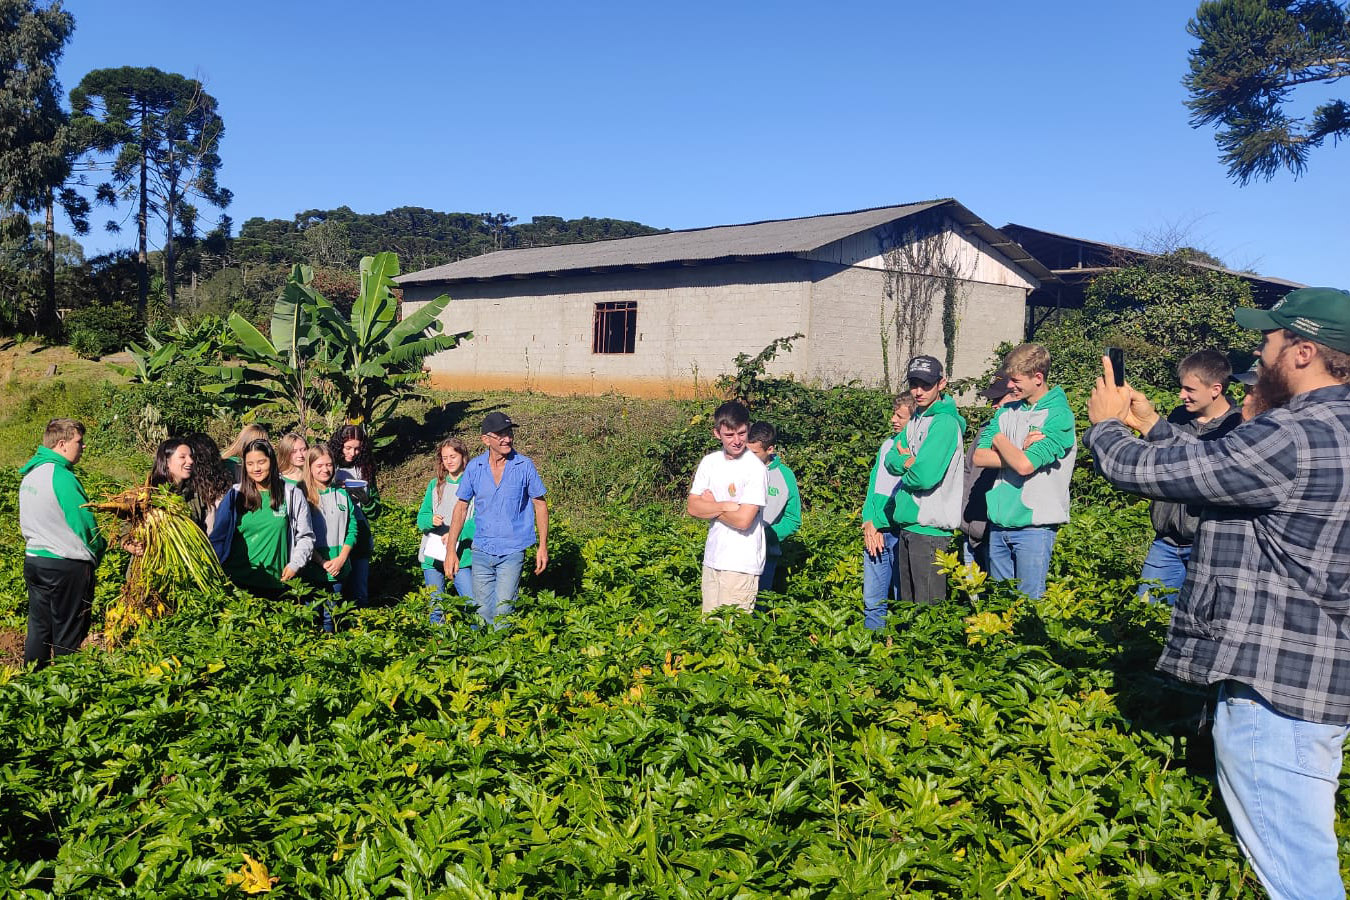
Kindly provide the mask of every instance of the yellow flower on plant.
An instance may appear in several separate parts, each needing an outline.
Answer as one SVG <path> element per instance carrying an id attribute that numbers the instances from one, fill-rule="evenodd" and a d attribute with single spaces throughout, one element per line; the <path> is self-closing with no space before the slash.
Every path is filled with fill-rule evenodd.
<path id="1" fill-rule="evenodd" d="M 280 879 L 275 876 L 270 876 L 266 866 L 262 861 L 252 858 L 247 853 L 243 854 L 244 864 L 238 872 L 225 874 L 225 882 L 227 886 L 237 885 L 246 893 L 253 894 L 270 892 L 272 888 Z"/>

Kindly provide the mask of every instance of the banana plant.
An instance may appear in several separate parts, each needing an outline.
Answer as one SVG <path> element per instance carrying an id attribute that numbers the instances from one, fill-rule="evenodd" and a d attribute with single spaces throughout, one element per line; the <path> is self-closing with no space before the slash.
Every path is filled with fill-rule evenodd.
<path id="1" fill-rule="evenodd" d="M 175 365 L 182 364 L 201 366 L 219 361 L 224 342 L 226 326 L 218 317 L 208 316 L 195 325 L 190 325 L 180 317 L 175 318 L 173 325 L 162 337 L 150 329 L 146 329 L 146 346 L 132 342 L 126 349 L 132 360 L 132 366 L 109 365 L 116 371 L 129 378 L 131 383 L 148 383 L 159 380 L 166 370 Z"/>
<path id="2" fill-rule="evenodd" d="M 421 378 L 420 363 L 426 356 L 457 346 L 460 341 L 473 337 L 471 331 L 444 335 L 439 317 L 451 299 L 443 294 L 399 321 L 394 278 L 400 273 L 397 255 L 389 251 L 360 260 L 360 292 L 346 322 L 334 314 L 324 322 L 329 331 L 328 347 L 331 354 L 331 380 L 339 396 L 345 398 L 348 421 L 365 424 L 368 433 L 377 436 L 411 386 Z M 376 438 L 377 446 L 392 438 Z"/>
<path id="3" fill-rule="evenodd" d="M 233 338 L 232 352 L 243 364 L 238 366 L 199 365 L 200 372 L 219 381 L 202 389 L 221 395 L 228 405 L 241 411 L 243 420 L 249 421 L 265 410 L 277 410 L 293 414 L 300 430 L 306 430 L 313 415 L 324 415 L 321 381 L 334 373 L 327 338 L 332 322 L 339 321 L 333 306 L 312 287 L 313 272 L 309 266 L 296 265 L 275 304 L 270 324 L 270 339 L 237 312 L 226 321 Z"/>

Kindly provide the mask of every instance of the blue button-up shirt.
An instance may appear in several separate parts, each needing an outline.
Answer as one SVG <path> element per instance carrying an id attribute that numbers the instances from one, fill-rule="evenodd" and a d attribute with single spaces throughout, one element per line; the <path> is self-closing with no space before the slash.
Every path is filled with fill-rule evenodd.
<path id="1" fill-rule="evenodd" d="M 505 555 L 525 550 L 534 544 L 536 539 L 533 499 L 545 497 L 546 490 L 533 463 L 528 457 L 513 451 L 506 458 L 500 483 L 495 483 L 488 461 L 489 453 L 484 453 L 469 461 L 457 490 L 457 499 L 474 502 L 476 528 L 472 541 L 472 548 L 493 555 Z"/>

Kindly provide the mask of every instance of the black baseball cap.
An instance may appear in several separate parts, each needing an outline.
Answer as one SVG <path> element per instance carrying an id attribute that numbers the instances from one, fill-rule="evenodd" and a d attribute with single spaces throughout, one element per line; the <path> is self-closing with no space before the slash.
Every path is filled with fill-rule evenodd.
<path id="1" fill-rule="evenodd" d="M 481 426 L 481 434 L 495 433 L 499 434 L 516 427 L 518 423 L 513 422 L 507 414 L 499 411 L 493 411 L 486 415 Z"/>
<path id="2" fill-rule="evenodd" d="M 1232 381 L 1243 385 L 1249 388 L 1253 386 L 1258 379 L 1260 363 L 1258 359 L 1249 369 L 1239 373 L 1235 373 L 1230 376 Z"/>
<path id="3" fill-rule="evenodd" d="M 995 374 L 990 384 L 984 390 L 980 391 L 978 395 L 989 400 L 996 402 L 1004 397 L 1009 393 L 1010 387 L 1006 372 L 1000 368 Z"/>
<path id="4" fill-rule="evenodd" d="M 926 355 L 920 355 L 910 360 L 907 367 L 907 379 L 918 380 L 930 385 L 934 385 L 943 378 L 943 368 L 941 362 L 934 357 Z"/>

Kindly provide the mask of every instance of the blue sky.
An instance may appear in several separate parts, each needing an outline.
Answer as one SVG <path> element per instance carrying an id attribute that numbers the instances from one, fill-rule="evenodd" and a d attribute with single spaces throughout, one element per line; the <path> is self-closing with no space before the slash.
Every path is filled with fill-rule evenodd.
<path id="1" fill-rule="evenodd" d="M 235 193 L 230 212 L 237 225 L 249 217 L 288 218 L 305 209 L 347 206 L 364 213 L 410 204 L 446 211 L 625 218 L 663 227 L 684 228 L 840 211 L 951 196 L 997 227 L 1009 222 L 1136 247 L 1160 232 L 1179 230 L 1230 265 L 1302 282 L 1350 287 L 1345 220 L 1350 204 L 1350 146 L 1314 152 L 1306 177 L 1238 186 L 1226 178 L 1210 132 L 1189 127 L 1183 86 L 1192 4 L 1149 0 L 1133 3 L 870 2 L 737 4 L 366 2 L 66 0 L 78 24 L 60 70 L 67 92 L 92 68 L 150 65 L 203 79 L 227 123 L 220 182 Z M 83 241 L 91 253 L 133 243 L 130 221 L 119 237 L 98 232 Z"/>

